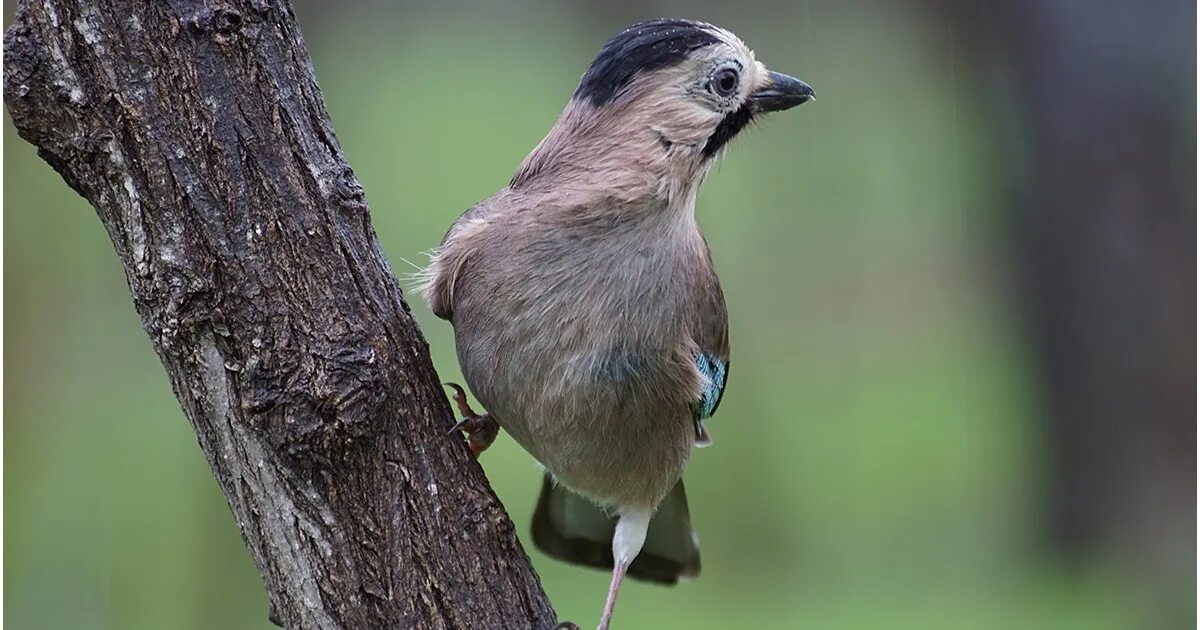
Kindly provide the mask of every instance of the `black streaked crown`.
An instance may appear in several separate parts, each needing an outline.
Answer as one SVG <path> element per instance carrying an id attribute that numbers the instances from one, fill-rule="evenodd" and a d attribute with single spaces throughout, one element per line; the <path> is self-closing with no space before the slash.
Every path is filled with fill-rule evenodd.
<path id="1" fill-rule="evenodd" d="M 718 43 L 721 39 L 712 26 L 704 23 L 678 19 L 656 19 L 632 25 L 608 40 L 583 76 L 574 96 L 578 99 L 589 99 L 594 106 L 602 106 L 613 101 L 639 72 L 656 70 L 679 64 L 694 50 Z"/>

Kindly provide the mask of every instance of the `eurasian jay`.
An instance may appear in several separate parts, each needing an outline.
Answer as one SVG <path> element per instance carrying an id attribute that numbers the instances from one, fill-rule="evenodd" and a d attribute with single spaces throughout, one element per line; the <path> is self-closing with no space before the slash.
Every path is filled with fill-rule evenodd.
<path id="1" fill-rule="evenodd" d="M 534 542 L 550 555 L 569 561 L 612 569 L 612 579 L 599 628 L 607 629 L 624 575 L 670 584 L 700 572 L 698 540 L 692 528 L 681 478 L 693 449 L 711 443 L 704 421 L 717 410 L 729 372 L 729 343 L 725 300 L 694 213 L 697 190 L 731 139 L 765 113 L 787 109 L 813 99 L 813 90 L 801 80 L 766 69 L 733 33 L 704 22 L 660 18 L 633 25 L 608 40 L 587 70 L 554 127 L 524 160 L 506 188 L 468 210 L 450 228 L 427 269 L 424 293 L 435 315 L 452 322 L 463 376 L 488 414 L 474 415 L 458 387 L 454 395 L 466 417 L 459 425 L 476 455 L 490 444 L 501 426 L 545 468 L 546 476 L 533 523 Z"/>

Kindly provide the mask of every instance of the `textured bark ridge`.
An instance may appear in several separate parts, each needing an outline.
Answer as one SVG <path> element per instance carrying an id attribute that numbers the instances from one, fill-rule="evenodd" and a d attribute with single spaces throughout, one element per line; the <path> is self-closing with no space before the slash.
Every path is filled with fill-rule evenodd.
<path id="1" fill-rule="evenodd" d="M 461 441 L 444 435 L 453 420 L 423 340 L 374 234 L 362 189 L 340 150 L 291 7 L 283 0 L 210 1 L 48 0 L 22 3 L 5 37 L 4 97 L 17 130 L 70 185 L 94 205 L 123 264 L 135 305 L 258 566 L 280 621 L 293 628 L 552 627 L 555 617 L 505 512 Z"/>

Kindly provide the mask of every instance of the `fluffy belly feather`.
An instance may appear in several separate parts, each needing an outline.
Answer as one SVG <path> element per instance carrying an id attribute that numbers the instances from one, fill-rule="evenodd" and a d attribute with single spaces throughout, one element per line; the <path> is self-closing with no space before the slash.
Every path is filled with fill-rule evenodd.
<path id="1" fill-rule="evenodd" d="M 691 392 L 695 387 L 695 368 L 676 351 L 657 344 L 639 344 L 632 341 L 653 337 L 626 329 L 614 335 L 591 329 L 587 343 L 577 343 L 570 319 L 559 319 L 557 328 L 522 324 L 523 317 L 514 316 L 504 326 L 468 326 L 469 334 L 457 334 L 460 365 L 472 390 L 503 428 L 564 485 L 602 504 L 654 506 L 683 474 L 693 443 Z"/>

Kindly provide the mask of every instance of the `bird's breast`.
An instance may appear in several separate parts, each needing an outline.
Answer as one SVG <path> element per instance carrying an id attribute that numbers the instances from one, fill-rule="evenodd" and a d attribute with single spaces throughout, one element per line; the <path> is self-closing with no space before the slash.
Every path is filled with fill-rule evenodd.
<path id="1" fill-rule="evenodd" d="M 645 497 L 668 489 L 682 471 L 692 444 L 691 403 L 700 385 L 688 349 L 688 310 L 693 307 L 696 270 L 688 259 L 688 251 L 652 238 L 611 239 L 612 234 L 557 232 L 519 242 L 474 258 L 457 288 L 455 327 L 460 363 L 474 392 L 512 436 L 567 485 L 601 499 L 622 491 Z"/>

